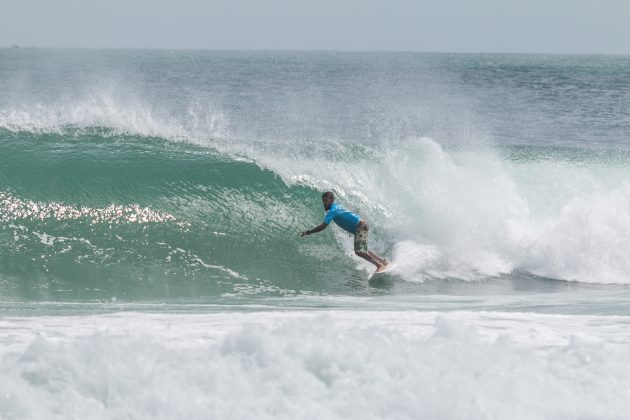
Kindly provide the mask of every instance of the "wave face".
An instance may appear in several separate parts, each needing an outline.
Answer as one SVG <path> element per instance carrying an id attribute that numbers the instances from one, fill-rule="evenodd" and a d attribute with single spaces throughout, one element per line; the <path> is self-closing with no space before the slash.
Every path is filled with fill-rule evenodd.
<path id="1" fill-rule="evenodd" d="M 358 211 L 371 224 L 371 245 L 397 262 L 397 275 L 407 283 L 395 287 L 401 290 L 444 279 L 474 280 L 523 275 L 591 283 L 630 283 L 630 153 L 627 148 L 630 137 L 630 78 L 618 77 L 630 68 L 627 58 L 396 55 L 259 53 L 67 52 L 2 50 L 0 116 L 0 287 L 3 293 L 30 299 L 89 298 L 176 298 L 180 297 L 366 293 L 364 264 L 352 256 L 350 239 L 337 229 L 301 240 L 297 233 L 319 223 L 323 215 L 319 195 L 329 188 L 350 208 Z"/>
<path id="2" fill-rule="evenodd" d="M 303 188 L 289 188 L 270 172 L 262 170 L 252 163 L 235 161 L 205 149 L 158 140 L 133 137 L 106 138 L 82 135 L 70 140 L 58 135 L 22 135 L 18 139 L 4 138 L 1 143 L 2 178 L 11 186 L 0 194 L 0 208 L 2 224 L 2 277 L 17 287 L 28 287 L 33 295 L 64 292 L 73 293 L 80 287 L 87 294 L 127 297 L 165 294 L 199 296 L 239 291 L 253 293 L 259 289 L 279 290 L 286 286 L 293 290 L 303 283 L 317 281 L 316 262 L 305 257 L 325 245 L 297 241 L 297 233 L 304 224 L 300 220 L 314 220 L 315 209 L 308 208 L 309 192 Z M 334 249 L 318 251 L 335 260 Z"/>

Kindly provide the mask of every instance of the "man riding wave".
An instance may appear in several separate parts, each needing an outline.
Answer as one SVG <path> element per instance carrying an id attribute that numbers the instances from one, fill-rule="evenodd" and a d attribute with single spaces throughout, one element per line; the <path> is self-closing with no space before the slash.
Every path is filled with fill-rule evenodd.
<path id="1" fill-rule="evenodd" d="M 332 192 L 328 191 L 322 194 L 322 202 L 326 212 L 325 218 L 323 223 L 312 229 L 300 233 L 302 237 L 322 231 L 333 221 L 340 227 L 346 231 L 354 235 L 354 250 L 356 255 L 368 261 L 377 267 L 376 272 L 380 272 L 385 269 L 389 262 L 368 249 L 368 232 L 369 228 L 366 222 L 361 220 L 360 216 L 347 210 L 342 206 L 336 202 Z"/>

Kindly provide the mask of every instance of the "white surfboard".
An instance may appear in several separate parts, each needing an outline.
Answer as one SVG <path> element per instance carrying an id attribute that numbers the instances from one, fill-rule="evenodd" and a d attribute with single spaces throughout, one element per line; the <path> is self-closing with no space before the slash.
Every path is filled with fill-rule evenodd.
<path id="1" fill-rule="evenodd" d="M 375 272 L 371 275 L 370 280 L 384 276 L 390 275 L 392 273 L 388 273 L 393 270 L 396 266 L 397 265 L 392 262 L 390 262 L 386 267 L 385 269 L 379 272 Z"/>

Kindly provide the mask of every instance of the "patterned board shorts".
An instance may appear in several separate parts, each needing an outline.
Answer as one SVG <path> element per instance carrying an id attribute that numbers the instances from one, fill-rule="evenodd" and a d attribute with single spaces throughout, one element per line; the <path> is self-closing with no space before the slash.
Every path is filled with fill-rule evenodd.
<path id="1" fill-rule="evenodd" d="M 368 228 L 367 224 L 361 223 L 357 228 L 355 233 L 354 244 L 354 248 L 355 252 L 359 251 L 360 252 L 368 252 Z"/>

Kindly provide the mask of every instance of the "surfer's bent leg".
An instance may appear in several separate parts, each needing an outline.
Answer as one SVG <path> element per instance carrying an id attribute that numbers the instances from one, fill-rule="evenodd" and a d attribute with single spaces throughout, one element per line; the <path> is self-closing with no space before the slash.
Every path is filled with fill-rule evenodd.
<path id="1" fill-rule="evenodd" d="M 372 258 L 376 260 L 381 264 L 385 266 L 389 264 L 389 261 L 381 257 L 373 251 L 369 250 L 368 253 Z"/>
<path id="2" fill-rule="evenodd" d="M 355 233 L 354 246 L 354 250 L 356 255 L 368 261 L 376 266 L 378 271 L 382 270 L 385 266 L 385 265 L 382 259 L 372 252 L 368 250 L 368 225 L 364 222 L 359 222 Z"/>

